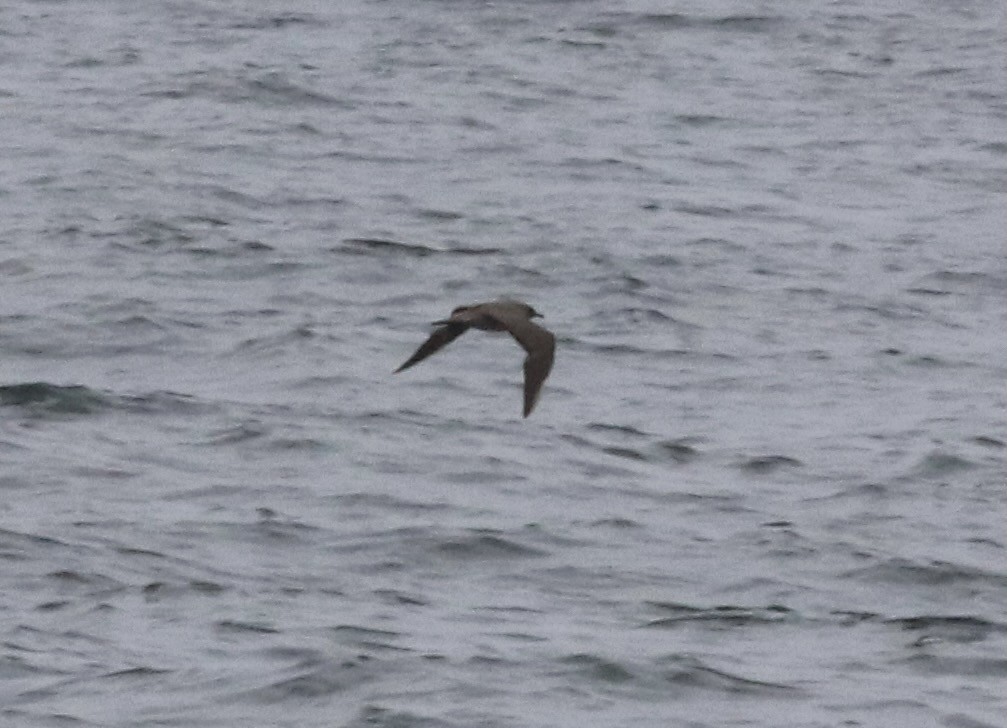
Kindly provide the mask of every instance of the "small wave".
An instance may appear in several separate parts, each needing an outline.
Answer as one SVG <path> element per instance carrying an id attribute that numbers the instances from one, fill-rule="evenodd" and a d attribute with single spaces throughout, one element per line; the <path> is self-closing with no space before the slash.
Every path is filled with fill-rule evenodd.
<path id="1" fill-rule="evenodd" d="M 638 307 L 628 307 L 624 308 L 613 309 L 602 314 L 598 314 L 594 316 L 595 323 L 608 325 L 641 324 L 650 322 L 657 323 L 679 323 L 676 319 L 657 309 Z"/>
<path id="2" fill-rule="evenodd" d="M 779 455 L 768 455 L 764 456 L 758 456 L 749 458 L 740 463 L 738 467 L 742 470 L 749 472 L 760 474 L 768 474 L 776 471 L 782 468 L 794 468 L 804 466 L 801 461 L 787 456 Z"/>
<path id="3" fill-rule="evenodd" d="M 573 666 L 582 675 L 599 682 L 619 684 L 627 682 L 634 678 L 633 672 L 619 663 L 592 654 L 578 653 L 560 659 L 560 664 Z"/>
<path id="4" fill-rule="evenodd" d="M 642 453 L 632 448 L 617 446 L 603 446 L 601 449 L 604 453 L 618 457 L 638 461 L 646 461 L 648 458 Z"/>
<path id="5" fill-rule="evenodd" d="M 112 402 L 108 397 L 90 388 L 79 385 L 62 386 L 45 382 L 31 382 L 0 386 L 0 406 L 9 406 L 22 408 L 34 414 L 42 415 L 49 414 L 63 415 L 68 414 L 91 414 L 111 406 Z"/>
<path id="6" fill-rule="evenodd" d="M 707 608 L 669 602 L 648 602 L 650 606 L 655 607 L 662 611 L 669 611 L 673 614 L 649 622 L 643 626 L 666 628 L 679 626 L 684 624 L 700 622 L 729 627 L 747 626 L 754 624 L 773 624 L 795 619 L 797 615 L 790 609 L 781 605 L 771 605 L 764 607 L 745 607 L 730 605 L 720 605 Z"/>
<path id="7" fill-rule="evenodd" d="M 265 15 L 235 23 L 232 27 L 239 30 L 265 30 L 282 29 L 292 25 L 306 25 L 314 27 L 320 27 L 324 25 L 322 20 L 310 14 L 289 12 Z"/>
<path id="8" fill-rule="evenodd" d="M 623 343 L 597 343 L 581 340 L 582 345 L 589 349 L 606 355 L 623 356 L 639 356 L 656 358 L 666 360 L 672 357 L 691 357 L 694 352 L 684 349 L 651 349 Z"/>
<path id="9" fill-rule="evenodd" d="M 891 301 L 875 303 L 856 300 L 846 300 L 836 304 L 834 310 L 839 313 L 867 314 L 887 321 L 917 321 L 930 316 L 922 307 Z"/>
<path id="10" fill-rule="evenodd" d="M 927 454 L 913 469 L 910 477 L 917 478 L 941 478 L 976 468 L 978 464 L 968 459 L 956 454 L 938 450 Z"/>
<path id="11" fill-rule="evenodd" d="M 139 666 L 113 671 L 101 676 L 102 679 L 134 679 L 139 678 L 143 679 L 156 677 L 167 674 L 171 674 L 172 670 L 166 669 L 156 668 L 148 666 Z"/>
<path id="12" fill-rule="evenodd" d="M 268 430 L 259 424 L 253 423 L 244 423 L 242 424 L 220 430 L 210 434 L 206 441 L 202 444 L 213 446 L 231 445 L 256 440 L 263 437 L 268 434 Z"/>
<path id="13" fill-rule="evenodd" d="M 945 728 L 1003 728 L 1000 725 L 988 722 L 981 721 L 964 714 L 957 713 L 948 715 L 944 718 L 942 722 Z"/>
<path id="14" fill-rule="evenodd" d="M 148 98 L 178 100 L 182 99 L 203 98 L 240 105 L 251 102 L 264 107 L 273 106 L 296 107 L 335 107 L 345 110 L 353 110 L 354 102 L 309 88 L 300 81 L 294 81 L 277 72 L 268 72 L 252 78 L 243 77 L 225 69 L 183 76 L 172 82 L 166 82 L 143 91 L 141 95 Z"/>
<path id="15" fill-rule="evenodd" d="M 437 248 L 415 243 L 406 243 L 387 239 L 373 238 L 348 238 L 343 240 L 343 246 L 333 250 L 337 252 L 342 251 L 355 252 L 365 254 L 401 254 L 422 257 L 445 254 L 464 255 L 488 255 L 503 252 L 498 248 L 471 248 L 467 247 Z"/>
<path id="16" fill-rule="evenodd" d="M 646 436 L 647 433 L 634 427 L 626 425 L 620 425 L 609 423 L 593 422 L 588 424 L 587 428 L 591 430 L 597 430 L 633 436 Z"/>
<path id="17" fill-rule="evenodd" d="M 572 435 L 564 435 L 564 439 L 576 445 L 626 460 L 665 462 L 670 460 L 678 464 L 685 464 L 699 457 L 700 453 L 684 440 L 669 440 L 657 442 L 645 448 L 623 444 L 607 443 L 600 443 L 584 437 Z M 643 432 L 631 427 L 610 424 L 592 423 L 587 429 L 610 432 L 614 435 L 637 441 L 643 437 L 649 437 Z"/>
<path id="18" fill-rule="evenodd" d="M 449 511 L 451 507 L 441 502 L 430 500 L 409 500 L 383 493 L 365 492 L 339 494 L 333 497 L 341 508 L 350 509 L 369 510 L 374 509 L 406 512 Z"/>
<path id="19" fill-rule="evenodd" d="M 173 600 L 192 595 L 214 597 L 228 591 L 228 587 L 217 582 L 198 579 L 179 582 L 153 581 L 146 584 L 140 590 L 145 600 L 149 602 L 158 602 L 164 600 Z"/>
<path id="20" fill-rule="evenodd" d="M 589 523 L 593 527 L 605 527 L 617 529 L 635 529 L 643 527 L 641 523 L 632 519 L 621 517 L 610 517 L 596 520 Z"/>
<path id="21" fill-rule="evenodd" d="M 892 491 L 890 486 L 882 483 L 872 482 L 856 484 L 848 487 L 844 487 L 830 494 L 819 498 L 822 500 L 828 500 L 851 499 L 856 501 L 878 499 L 883 499 L 891 497 Z M 817 498 L 812 498 L 808 500 L 817 500 Z"/>
<path id="22" fill-rule="evenodd" d="M 963 365 L 957 363 L 951 362 L 936 356 L 928 355 L 922 355 L 908 358 L 907 365 L 932 368 L 959 368 Z"/>
<path id="23" fill-rule="evenodd" d="M 586 343 L 587 346 L 599 352 L 612 355 L 636 355 L 650 353 L 654 353 L 638 347 L 626 344 L 598 344 Z"/>
<path id="24" fill-rule="evenodd" d="M 696 448 L 682 440 L 669 440 L 657 443 L 660 452 L 678 464 L 686 464 L 700 457 L 700 451 Z"/>
<path id="25" fill-rule="evenodd" d="M 246 538 L 251 537 L 261 542 L 309 545 L 317 536 L 318 528 L 291 518 L 283 517 L 267 508 L 257 508 L 259 519 L 251 528 L 246 524 L 239 524 L 238 528 L 242 530 L 242 536 Z"/>
<path id="26" fill-rule="evenodd" d="M 666 13 L 650 13 L 632 14 L 627 18 L 632 24 L 665 30 L 691 29 L 723 30 L 746 33 L 758 33 L 767 32 L 780 25 L 783 19 L 777 16 L 747 15 L 701 16 L 672 12 Z"/>
<path id="27" fill-rule="evenodd" d="M 874 612 L 850 610 L 833 610 L 829 612 L 830 616 L 837 618 L 842 626 L 852 626 L 864 623 L 868 623 L 876 621 L 880 619 L 880 615 Z"/>
<path id="28" fill-rule="evenodd" d="M 276 437 L 269 440 L 264 448 L 277 451 L 327 452 L 331 449 L 331 445 L 323 440 L 311 437 Z"/>
<path id="29" fill-rule="evenodd" d="M 931 288 L 920 286 L 906 288 L 906 292 L 915 295 L 921 296 L 942 297 L 951 295 L 950 291 Z"/>
<path id="30" fill-rule="evenodd" d="M 843 578 L 856 578 L 874 582 L 936 586 L 977 582 L 1007 587 L 1007 574 L 965 566 L 943 561 L 931 561 L 922 563 L 902 558 L 892 558 L 874 565 L 842 573 Z"/>
<path id="31" fill-rule="evenodd" d="M 116 396 L 111 400 L 114 406 L 118 407 L 130 412 L 148 414 L 207 414 L 219 408 L 215 405 L 202 401 L 191 395 L 167 390 L 160 390 L 138 395 L 122 395 Z"/>
<path id="32" fill-rule="evenodd" d="M 346 724 L 344 728 L 469 728 L 473 723 L 466 721 L 460 722 L 448 722 L 439 718 L 435 718 L 404 710 L 395 710 L 373 705 L 368 705 L 363 708 L 357 718 Z"/>
<path id="33" fill-rule="evenodd" d="M 1007 677 L 1007 659 L 993 658 L 970 658 L 920 654 L 904 659 L 903 663 L 924 674 L 974 677 L 1001 678 Z"/>
<path id="34" fill-rule="evenodd" d="M 566 38 L 562 38 L 559 42 L 566 46 L 574 48 L 596 49 L 601 50 L 607 48 L 608 44 L 604 42 L 596 40 Z"/>
<path id="35" fill-rule="evenodd" d="M 684 214 L 704 217 L 723 218 L 734 216 L 737 211 L 727 207 L 714 205 L 704 205 L 685 203 L 674 205 L 674 210 Z"/>
<path id="36" fill-rule="evenodd" d="M 242 79 L 237 87 L 231 87 L 225 83 L 222 96 L 225 100 L 252 101 L 265 105 L 275 104 L 286 107 L 295 106 L 332 106 L 351 111 L 355 107 L 352 102 L 308 88 L 302 84 L 291 80 L 281 73 L 271 72 L 252 79 Z M 248 96 L 242 90 L 251 91 Z"/>
<path id="37" fill-rule="evenodd" d="M 229 353 L 233 355 L 240 355 L 249 352 L 269 352 L 284 351 L 290 346 L 299 344 L 312 339 L 317 335 L 311 324 L 303 323 L 285 327 L 262 336 L 248 338 L 235 345 Z"/>
<path id="38" fill-rule="evenodd" d="M 678 121 L 685 125 L 695 127 L 704 127 L 729 121 L 727 118 L 715 115 L 697 114 L 678 114 L 673 117 Z"/>
<path id="39" fill-rule="evenodd" d="M 985 640 L 991 633 L 1007 633 L 1007 624 L 993 622 L 974 616 L 956 616 L 924 615 L 923 616 L 892 618 L 884 620 L 884 623 L 900 627 L 904 630 L 923 633 L 916 642 L 920 643 L 935 639 L 959 643 L 970 643 Z"/>
<path id="40" fill-rule="evenodd" d="M 64 594 L 78 594 L 82 593 L 91 596 L 106 597 L 110 595 L 125 592 L 127 588 L 126 584 L 106 575 L 90 572 L 84 572 L 72 569 L 63 569 L 48 573 L 46 577 L 56 584 L 59 591 Z"/>
<path id="41" fill-rule="evenodd" d="M 646 255 L 641 258 L 641 262 L 651 269 L 670 268 L 677 268 L 683 265 L 680 257 L 666 253 L 656 254 Z"/>
<path id="42" fill-rule="evenodd" d="M 295 674 L 247 692 L 245 697 L 257 702 L 269 704 L 325 698 L 348 691 L 375 680 L 379 677 L 378 666 L 370 664 L 375 660 L 366 653 L 351 659 L 312 661 L 308 664 L 299 665 L 293 670 Z"/>
<path id="43" fill-rule="evenodd" d="M 397 589 L 376 589 L 372 593 L 380 600 L 384 603 L 397 607 L 401 606 L 414 607 L 425 607 L 430 605 L 430 601 L 423 597 L 416 595 L 407 593 Z"/>
<path id="44" fill-rule="evenodd" d="M 342 623 L 331 628 L 339 642 L 357 647 L 369 647 L 405 649 L 392 645 L 392 642 L 402 637 L 401 633 L 395 631 Z"/>
<path id="45" fill-rule="evenodd" d="M 216 623 L 215 628 L 218 632 L 224 633 L 262 635 L 279 634 L 280 630 L 260 622 L 250 622 L 234 620 L 222 620 Z"/>
<path id="46" fill-rule="evenodd" d="M 923 292 L 933 295 L 942 295 L 972 293 L 977 291 L 1001 294 L 1004 288 L 1005 282 L 1003 277 L 985 272 L 940 270 L 924 276 L 916 281 L 909 289 L 915 292 Z"/>
<path id="47" fill-rule="evenodd" d="M 429 208 L 421 208 L 414 211 L 418 218 L 444 222 L 462 220 L 465 216 L 461 213 L 452 211 Z"/>
<path id="48" fill-rule="evenodd" d="M 184 247 L 192 243 L 195 239 L 195 235 L 183 228 L 165 220 L 145 217 L 133 220 L 121 231 L 115 234 L 115 238 L 121 238 L 128 242 L 119 242 L 120 246 L 129 248 L 140 246 L 144 248 L 159 248 L 167 246 L 174 248 Z"/>
<path id="49" fill-rule="evenodd" d="M 672 664 L 664 669 L 664 680 L 679 686 L 699 688 L 734 694 L 777 696 L 789 692 L 798 693 L 798 688 L 785 684 L 759 680 L 742 676 L 708 666 L 697 658 L 690 656 L 671 656 L 663 661 Z"/>
<path id="50" fill-rule="evenodd" d="M 493 533 L 477 533 L 465 537 L 441 540 L 436 546 L 436 550 L 455 559 L 466 560 L 478 560 L 508 558 L 518 558 L 544 556 L 545 552 Z"/>

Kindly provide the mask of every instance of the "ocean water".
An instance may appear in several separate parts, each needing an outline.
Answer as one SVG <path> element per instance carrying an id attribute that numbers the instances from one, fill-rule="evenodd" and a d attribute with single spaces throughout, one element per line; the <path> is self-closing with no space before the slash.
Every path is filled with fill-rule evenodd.
<path id="1" fill-rule="evenodd" d="M 298 726 L 463 728 L 891 726 L 1004 727 L 1007 710 L 1007 213 L 1007 20 L 1003 3 L 594 1 L 350 0 L 346 2 L 15 0 L 0 15 L 0 726 Z M 555 366 L 532 417 L 521 418 L 521 351 L 509 337 L 474 331 L 410 371 L 391 374 L 454 306 L 503 296 L 530 301 L 559 340 Z"/>

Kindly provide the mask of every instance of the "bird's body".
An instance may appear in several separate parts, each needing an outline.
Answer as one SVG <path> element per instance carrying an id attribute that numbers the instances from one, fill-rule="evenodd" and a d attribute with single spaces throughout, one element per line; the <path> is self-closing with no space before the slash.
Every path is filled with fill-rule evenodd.
<path id="1" fill-rule="evenodd" d="M 524 363 L 524 400 L 523 413 L 526 418 L 533 409 L 544 381 L 550 372 L 554 360 L 555 338 L 549 331 L 533 323 L 530 319 L 542 316 L 530 306 L 519 301 L 502 300 L 455 308 L 449 318 L 434 322 L 439 327 L 395 373 L 401 372 L 431 355 L 458 337 L 470 328 L 488 331 L 505 331 L 511 334 L 528 354 Z"/>

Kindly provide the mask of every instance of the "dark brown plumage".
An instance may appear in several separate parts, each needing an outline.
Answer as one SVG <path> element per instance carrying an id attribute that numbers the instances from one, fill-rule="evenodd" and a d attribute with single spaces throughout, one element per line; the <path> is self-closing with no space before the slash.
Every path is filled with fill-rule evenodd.
<path id="1" fill-rule="evenodd" d="M 434 322 L 438 327 L 405 363 L 398 368 L 395 373 L 405 370 L 433 354 L 471 328 L 489 331 L 507 331 L 528 352 L 524 364 L 524 397 L 523 414 L 526 418 L 534 407 L 543 383 L 549 374 L 553 363 L 555 347 L 555 338 L 549 331 L 533 323 L 530 319 L 542 316 L 530 306 L 518 301 L 503 300 L 455 308 L 448 319 Z"/>

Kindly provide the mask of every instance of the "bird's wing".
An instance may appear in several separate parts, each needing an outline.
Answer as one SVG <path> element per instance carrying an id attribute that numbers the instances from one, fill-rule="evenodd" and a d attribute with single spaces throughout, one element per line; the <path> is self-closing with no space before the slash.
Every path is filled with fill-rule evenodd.
<path id="1" fill-rule="evenodd" d="M 466 324 L 451 322 L 434 331 L 430 336 L 403 365 L 396 369 L 395 373 L 400 372 L 416 364 L 442 348 L 465 332 L 470 327 Z"/>
<path id="2" fill-rule="evenodd" d="M 554 339 L 550 333 L 549 338 L 549 348 L 529 354 L 524 363 L 524 397 L 523 416 L 528 417 L 536 403 L 542 386 L 552 367 L 554 356 Z"/>
<path id="3" fill-rule="evenodd" d="M 550 373 L 553 364 L 555 348 L 555 338 L 552 333 L 523 317 L 509 315 L 509 312 L 494 311 L 486 314 L 499 321 L 528 353 L 524 363 L 524 401 L 523 414 L 526 418 L 534 407 L 543 383 Z"/>

